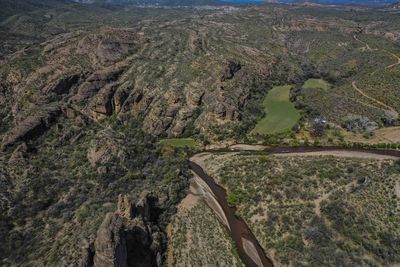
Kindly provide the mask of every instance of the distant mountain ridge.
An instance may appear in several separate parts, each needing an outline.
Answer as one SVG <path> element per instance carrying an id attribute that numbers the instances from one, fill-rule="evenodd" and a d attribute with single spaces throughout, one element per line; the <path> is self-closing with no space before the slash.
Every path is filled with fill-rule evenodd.
<path id="1" fill-rule="evenodd" d="M 395 2 L 397 3 L 393 3 L 390 7 L 392 9 L 400 9 L 400 2 Z"/>
<path id="2" fill-rule="evenodd" d="M 171 6 L 180 6 L 203 5 L 215 5 L 238 4 L 257 4 L 271 2 L 267 0 L 0 0 L 0 16 L 6 16 L 18 12 L 34 11 L 39 8 L 52 8 L 64 4 L 74 2 L 83 4 L 102 3 L 123 5 L 127 4 L 132 5 L 148 5 Z M 289 4 L 294 3 L 306 3 L 328 4 L 328 5 L 335 4 L 343 5 L 346 4 L 357 4 L 361 5 L 366 4 L 388 4 L 399 5 L 398 0 L 275 0 L 272 2 Z"/>
<path id="3" fill-rule="evenodd" d="M 120 4 L 143 5 L 176 6 L 206 5 L 236 4 L 257 4 L 271 2 L 266 0 L 71 0 L 79 3 L 99 3 Z M 328 5 L 343 5 L 347 4 L 364 5 L 379 5 L 394 4 L 398 2 L 395 0 L 313 0 L 309 1 L 301 0 L 277 0 L 273 2 L 289 4 L 294 3 L 312 3 Z"/>
<path id="4" fill-rule="evenodd" d="M 392 4 L 396 3 L 396 1 L 390 0 L 322 0 L 302 1 L 281 0 L 278 2 L 283 3 L 299 3 L 304 2 L 315 3 L 325 5 L 375 5 L 385 5 Z"/>
<path id="5" fill-rule="evenodd" d="M 183 5 L 187 6 L 194 5 L 210 5 L 219 4 L 217 3 L 221 1 L 213 0 L 183 0 L 185 1 L 179 0 L 72 0 L 72 1 L 80 3 L 99 3 L 120 4 L 141 5 L 150 5 L 171 6 L 176 6 Z"/>
<path id="6" fill-rule="evenodd" d="M 0 5 L 3 12 L 8 10 L 29 11 L 39 8 L 49 8 L 54 7 L 61 4 L 69 3 L 71 1 L 69 0 L 0 0 Z"/>
<path id="7" fill-rule="evenodd" d="M 69 0 L 0 0 L 0 18 L 4 18 L 11 15 L 18 13 L 34 11 L 38 9 L 53 8 L 60 5 L 70 3 L 72 2 Z"/>

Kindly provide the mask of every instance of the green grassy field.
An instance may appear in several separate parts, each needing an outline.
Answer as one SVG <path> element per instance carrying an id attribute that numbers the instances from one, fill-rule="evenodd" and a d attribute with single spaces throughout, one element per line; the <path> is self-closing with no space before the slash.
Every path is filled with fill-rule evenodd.
<path id="1" fill-rule="evenodd" d="M 263 102 L 264 109 L 267 115 L 257 123 L 256 127 L 252 131 L 253 133 L 264 134 L 271 134 L 283 132 L 291 129 L 299 119 L 300 115 L 299 113 L 289 99 L 289 93 L 291 88 L 290 84 L 285 86 L 276 86 L 268 93 Z"/>
<path id="2" fill-rule="evenodd" d="M 309 79 L 304 83 L 303 87 L 304 89 L 319 88 L 323 89 L 324 90 L 328 90 L 330 88 L 330 84 L 324 80 L 322 79 Z"/>
<path id="3" fill-rule="evenodd" d="M 200 147 L 200 144 L 195 141 L 194 139 L 190 138 L 173 138 L 169 139 L 164 139 L 160 140 L 160 142 L 161 144 L 169 146 L 182 148 L 185 147 L 193 148 Z"/>

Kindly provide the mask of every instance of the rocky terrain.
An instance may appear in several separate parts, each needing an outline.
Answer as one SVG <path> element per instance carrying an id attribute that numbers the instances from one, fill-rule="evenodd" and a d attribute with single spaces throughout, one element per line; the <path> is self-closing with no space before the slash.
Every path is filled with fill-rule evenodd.
<path id="1" fill-rule="evenodd" d="M 285 14 L 286 22 L 275 22 L 274 16 L 269 13 L 286 14 L 287 10 L 279 9 L 258 8 L 249 10 L 245 13 L 234 9 L 218 10 L 209 12 L 201 11 L 193 15 L 182 11 L 182 18 L 172 21 L 162 17 L 159 21 L 143 20 L 125 27 L 102 26 L 92 30 L 80 30 L 60 34 L 32 47 L 26 48 L 9 55 L 2 73 L 2 90 L 4 94 L 1 101 L 7 108 L 1 111 L 8 116 L 2 120 L 12 128 L 6 136 L 3 148 L 24 137 L 17 134 L 30 123 L 24 121 L 28 114 L 39 113 L 52 119 L 60 111 L 73 110 L 94 121 L 110 118 L 124 122 L 128 117 L 136 117 L 143 121 L 143 130 L 151 135 L 168 137 L 197 135 L 210 141 L 222 134 L 226 137 L 248 131 L 257 116 L 263 115 L 261 110 L 255 110 L 254 102 L 267 92 L 271 83 L 284 81 L 295 82 L 304 75 L 325 76 L 337 79 L 351 75 L 340 70 L 326 70 L 333 64 L 351 64 L 338 56 L 346 52 L 339 46 L 332 51 L 332 58 L 315 57 L 318 49 L 309 38 L 326 38 L 326 33 L 335 32 L 340 40 L 348 36 L 347 46 L 357 46 L 357 40 L 352 37 L 362 29 L 376 42 L 375 36 L 384 36 L 393 41 L 397 40 L 398 31 L 382 32 L 368 24 L 364 30 L 357 22 L 344 19 L 338 23 L 335 19 L 304 18 L 300 21 Z M 317 95 L 318 101 L 309 94 L 299 105 L 322 114 L 336 122 L 349 113 L 371 116 L 377 121 L 383 116 L 385 108 L 371 104 L 367 98 L 362 103 L 354 101 L 353 91 L 347 89 L 345 82 L 340 82 L 337 91 L 344 91 L 344 96 L 338 97 L 338 92 L 331 92 L 326 96 Z M 333 103 L 320 102 L 334 100 L 342 102 L 339 113 L 333 113 Z M 318 102 L 329 106 L 328 110 L 322 110 Z M 266 26 L 258 26 L 254 22 L 262 20 Z M 243 18 L 254 19 L 254 21 L 242 23 Z M 253 28 L 253 32 L 247 33 L 247 27 Z M 306 31 L 313 32 L 312 36 L 307 36 Z M 30 127 L 36 127 L 38 123 L 33 123 Z M 233 22 L 225 22 L 229 17 Z M 177 10 L 167 11 L 174 14 Z M 394 90 L 388 94 L 397 94 Z M 306 72 L 311 68 L 312 73 Z"/>
<path id="2" fill-rule="evenodd" d="M 157 214 L 157 199 L 154 195 L 144 192 L 136 205 L 132 205 L 126 196 L 120 195 L 118 201 L 117 211 L 113 213 L 107 213 L 97 232 L 96 238 L 93 247 L 89 247 L 86 254 L 84 254 L 80 264 L 82 266 L 162 266 L 162 254 L 164 249 L 161 247 L 166 243 L 161 239 L 166 238 L 156 224 L 159 214 Z"/>
<path id="3" fill-rule="evenodd" d="M 27 70 L 24 74 L 21 69 L 12 67 L 13 63 L 25 55 L 15 56 L 10 62 L 11 66 L 4 74 L 4 89 L 7 93 L 12 86 L 12 94 L 7 94 L 3 102 L 7 102 L 13 127 L 6 135 L 3 145 L 3 149 L 21 139 L 37 128 L 42 128 L 43 116 L 51 120 L 62 113 L 65 117 L 78 112 L 92 121 L 99 121 L 109 117 L 123 122 L 130 117 L 143 118 L 143 131 L 156 136 L 176 136 L 195 131 L 208 135 L 213 125 L 219 125 L 238 121 L 242 110 L 251 92 L 251 88 L 254 78 L 263 79 L 269 74 L 268 67 L 272 61 L 268 56 L 262 55 L 261 51 L 252 51 L 253 60 L 247 59 L 232 47 L 232 55 L 237 54 L 237 58 L 212 55 L 206 47 L 214 45 L 205 43 L 201 25 L 180 33 L 181 21 L 161 25 L 162 32 L 147 26 L 132 28 L 101 28 L 94 33 L 74 33 L 62 35 L 44 43 L 33 51 L 35 59 L 40 62 L 34 70 Z M 170 46 L 172 41 L 177 46 L 175 52 Z M 258 56 L 257 66 L 253 66 Z M 264 65 L 260 71 L 258 65 Z M 26 114 L 34 114 L 34 118 Z"/>
<path id="4" fill-rule="evenodd" d="M 187 151 L 167 148 L 159 144 L 160 138 L 190 137 L 205 145 L 226 141 L 235 142 L 246 141 L 257 120 L 265 115 L 261 104 L 263 98 L 274 85 L 295 84 L 290 97 L 302 113 L 301 128 L 321 114 L 339 128 L 343 118 L 361 118 L 381 128 L 398 124 L 398 116 L 387 117 L 388 106 L 395 113 L 400 111 L 396 84 L 399 80 L 396 58 L 400 33 L 398 17 L 394 13 L 369 10 L 348 11 L 329 8 L 270 5 L 243 7 L 150 8 L 71 4 L 66 2 L 21 2 L 21 6 L 4 0 L 5 8 L 0 11 L 0 200 L 0 266 L 162 266 L 167 257 L 166 229 L 188 187 Z M 332 90 L 304 90 L 301 86 L 307 78 L 323 78 L 332 83 Z M 367 97 L 361 97 L 350 84 L 355 81 Z M 226 250 L 234 249 L 226 241 Z M 228 256 L 227 262 L 237 262 Z"/>

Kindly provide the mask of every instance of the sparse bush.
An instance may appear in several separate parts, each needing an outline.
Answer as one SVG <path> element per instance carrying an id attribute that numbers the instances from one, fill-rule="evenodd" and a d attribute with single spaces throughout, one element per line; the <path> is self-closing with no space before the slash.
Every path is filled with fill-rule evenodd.
<path id="1" fill-rule="evenodd" d="M 363 133 L 361 132 L 371 132 L 376 129 L 378 128 L 378 124 L 375 122 L 370 120 L 369 118 L 357 115 L 348 115 L 342 119 L 342 126 L 348 130 L 350 131 Z"/>
<path id="2" fill-rule="evenodd" d="M 382 121 L 384 125 L 385 126 L 387 127 L 397 125 L 399 123 L 399 119 L 397 114 L 391 111 L 385 111 L 381 118 Z"/>
<path id="3" fill-rule="evenodd" d="M 266 247 L 278 251 L 275 258 L 279 264 L 295 264 L 294 258 L 303 264 L 312 265 L 317 261 L 322 265 L 329 265 L 333 260 L 343 262 L 347 266 L 362 264 L 365 255 L 370 255 L 371 259 L 382 261 L 386 264 L 399 262 L 400 258 L 396 256 L 384 233 L 390 231 L 397 237 L 390 239 L 392 243 L 400 237 L 395 229 L 400 221 L 393 215 L 396 207 L 393 196 L 382 189 L 389 183 L 393 183 L 388 177 L 398 172 L 400 164 L 389 160 L 383 164 L 376 160 L 321 157 L 277 157 L 271 156 L 265 161 L 251 154 L 240 154 L 229 159 L 223 158 L 223 167 L 217 171 L 217 177 L 226 177 L 220 180 L 228 190 L 228 201 L 247 222 L 252 230 Z M 267 219 L 254 218 L 260 209 L 251 210 L 255 205 L 262 207 Z M 328 193 L 331 195 L 319 203 L 320 216 L 316 212 L 315 200 Z M 374 237 L 363 233 L 378 233 L 378 243 Z M 328 218 L 332 224 L 326 224 L 321 217 Z M 246 187 L 246 195 L 238 193 Z M 356 147 L 363 144 L 351 143 L 350 146 Z M 345 237 L 349 242 L 344 244 L 342 238 L 337 237 Z M 307 242 L 307 247 L 302 243 L 302 236 Z"/>

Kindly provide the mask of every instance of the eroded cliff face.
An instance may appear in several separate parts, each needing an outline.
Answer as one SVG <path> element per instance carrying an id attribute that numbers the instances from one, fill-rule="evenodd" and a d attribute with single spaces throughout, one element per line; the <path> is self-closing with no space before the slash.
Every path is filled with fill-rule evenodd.
<path id="1" fill-rule="evenodd" d="M 309 44 L 301 39 L 293 41 L 289 37 L 296 32 L 339 32 L 351 36 L 362 31 L 373 34 L 378 25 L 363 26 L 349 19 L 333 20 L 310 16 L 291 18 L 286 9 L 259 8 L 246 10 L 232 9 L 213 11 L 206 15 L 186 14 L 180 19 L 170 18 L 158 21 L 144 20 L 128 27 L 116 27 L 104 26 L 84 31 L 80 30 L 59 35 L 47 41 L 14 54 L 7 59 L 8 66 L 0 71 L 2 79 L 0 90 L 5 93 L 0 96 L 0 103 L 4 103 L 5 111 L 10 114 L 7 119 L 9 127 L 0 133 L 3 137 L 3 149 L 21 139 L 34 128 L 49 109 L 61 108 L 63 117 L 69 118 L 72 112 L 96 123 L 106 120 L 117 120 L 125 124 L 131 118 L 138 118 L 142 123 L 141 127 L 145 132 L 154 136 L 173 137 L 198 133 L 210 140 L 215 139 L 215 129 L 231 129 L 241 123 L 246 105 L 254 94 L 265 94 L 268 88 L 258 89 L 260 81 L 272 80 L 274 75 L 283 76 L 278 79 L 289 80 L 301 72 L 299 66 L 292 66 L 290 56 L 304 61 L 298 64 L 306 64 Z M 20 68 L 20 62 L 29 59 L 35 59 L 35 67 Z M 257 29 L 256 33 L 249 33 L 246 27 Z M 273 71 L 282 67 L 284 73 L 278 74 Z M 24 122 L 28 117 L 33 122 L 31 126 Z M 262 21 L 266 26 L 255 25 L 256 21 Z M 273 16 L 281 16 L 283 20 L 278 20 Z"/>
<path id="2" fill-rule="evenodd" d="M 114 266 L 118 267 L 137 266 L 162 266 L 162 258 L 165 247 L 165 235 L 157 225 L 158 213 L 157 206 L 157 198 L 152 194 L 148 192 L 143 192 L 137 203 L 133 206 L 126 195 L 120 195 L 118 201 L 118 207 L 116 212 L 107 213 L 97 232 L 96 238 L 94 244 L 89 245 L 80 262 L 80 267 L 105 267 Z"/>
<path id="3" fill-rule="evenodd" d="M 233 39 L 240 39 L 229 31 L 231 26 L 205 21 L 205 25 L 198 23 L 196 17 L 189 27 L 184 27 L 183 22 L 177 21 L 161 25 L 139 26 L 132 28 L 116 28 L 104 27 L 92 32 L 75 32 L 61 35 L 27 51 L 15 54 L 9 61 L 10 66 L 1 74 L 4 78 L 1 90 L 10 92 L 1 97 L 9 116 L 10 127 L 3 137 L 3 149 L 26 137 L 37 128 L 45 129 L 50 121 L 42 118 L 54 118 L 54 110 L 63 111 L 62 116 L 68 119 L 73 112 L 95 122 L 111 118 L 124 122 L 133 117 L 143 121 L 142 129 L 151 135 L 171 137 L 194 131 L 213 138 L 212 127 L 238 123 L 244 106 L 252 91 L 253 81 L 268 78 L 272 57 L 255 47 L 239 47 L 231 43 Z M 29 56 L 36 58 L 39 62 L 36 68 L 22 70 L 13 64 Z M 220 49 L 225 49 L 224 53 L 216 52 Z M 212 32 L 206 28 L 212 25 Z M 215 33 L 223 32 L 222 36 Z"/>

